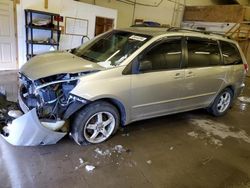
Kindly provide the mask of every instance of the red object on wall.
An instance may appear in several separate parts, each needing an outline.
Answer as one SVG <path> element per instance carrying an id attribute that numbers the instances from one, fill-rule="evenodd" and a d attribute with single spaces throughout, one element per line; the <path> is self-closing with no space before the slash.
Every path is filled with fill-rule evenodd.
<path id="1" fill-rule="evenodd" d="M 63 16 L 54 16 L 54 20 L 56 21 L 63 22 Z"/>

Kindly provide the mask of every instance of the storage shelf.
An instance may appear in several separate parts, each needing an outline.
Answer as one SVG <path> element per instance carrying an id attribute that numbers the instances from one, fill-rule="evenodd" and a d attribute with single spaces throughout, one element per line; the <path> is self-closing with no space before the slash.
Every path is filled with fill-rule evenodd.
<path id="1" fill-rule="evenodd" d="M 26 56 L 27 60 L 36 55 L 38 54 L 34 54 L 34 45 L 39 45 L 56 46 L 56 49 L 59 50 L 59 44 L 60 36 L 61 32 L 59 28 L 59 22 L 58 20 L 54 20 L 54 17 L 60 16 L 61 15 L 57 14 L 46 12 L 28 9 L 26 9 L 25 12 L 25 18 L 26 38 Z M 49 31 L 48 38 L 55 42 L 53 43 L 45 41 L 40 41 L 37 39 L 38 37 L 36 34 L 35 30 L 45 30 Z M 45 16 L 50 22 L 50 24 L 42 26 L 34 25 L 33 22 L 35 17 L 37 20 L 37 16 L 38 16 L 39 19 L 39 14 L 41 15 L 40 18 L 44 19 Z M 37 14 L 36 15 L 32 15 L 35 14 Z"/>
<path id="2" fill-rule="evenodd" d="M 57 46 L 60 44 L 58 43 L 52 43 L 44 42 L 30 41 L 25 41 L 29 44 L 42 45 L 52 45 Z"/>
<path id="3" fill-rule="evenodd" d="M 48 12 L 41 11 L 30 9 L 25 9 L 26 12 L 30 12 L 38 14 L 46 15 L 55 16 L 61 16 L 59 14 Z"/>
<path id="4" fill-rule="evenodd" d="M 59 28 L 55 28 L 43 26 L 27 25 L 26 25 L 26 28 L 30 28 L 42 30 L 47 30 L 52 31 L 50 30 L 55 31 L 60 31 L 60 29 Z"/>

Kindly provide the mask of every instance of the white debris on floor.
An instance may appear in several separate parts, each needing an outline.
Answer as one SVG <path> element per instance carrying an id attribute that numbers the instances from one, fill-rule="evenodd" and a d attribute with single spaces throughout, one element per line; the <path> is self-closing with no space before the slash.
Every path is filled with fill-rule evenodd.
<path id="1" fill-rule="evenodd" d="M 151 162 L 153 161 L 149 160 L 148 159 L 147 164 L 151 165 L 153 163 Z"/>
<path id="2" fill-rule="evenodd" d="M 199 134 L 193 131 L 192 132 L 188 132 L 187 134 L 192 137 L 198 138 Z"/>
<path id="3" fill-rule="evenodd" d="M 237 98 L 239 99 L 238 100 L 242 102 L 249 103 L 250 103 L 250 97 L 246 97 L 242 96 Z"/>
<path id="4" fill-rule="evenodd" d="M 122 145 L 117 145 L 113 148 L 113 152 L 114 150 L 117 151 L 119 153 L 125 152 L 126 151 L 123 147 Z"/>
<path id="5" fill-rule="evenodd" d="M 84 162 L 82 158 L 79 158 L 80 165 L 81 164 L 85 163 Z"/>
<path id="6" fill-rule="evenodd" d="M 95 166 L 91 165 L 86 165 L 85 167 L 86 171 L 88 171 L 89 172 L 94 170 L 95 168 Z"/>
<path id="7" fill-rule="evenodd" d="M 126 151 L 126 149 L 121 145 L 115 145 L 113 148 L 109 149 L 101 150 L 100 148 L 96 148 L 94 151 L 98 154 L 102 156 L 111 156 L 113 152 L 114 153 L 118 153 L 120 154 Z"/>
<path id="8" fill-rule="evenodd" d="M 169 149 L 172 151 L 174 148 L 172 145 Z"/>
<path id="9" fill-rule="evenodd" d="M 138 164 L 134 161 L 131 161 L 130 157 L 127 157 L 131 155 L 131 151 L 123 146 L 119 144 L 118 145 L 110 146 L 108 146 L 110 147 L 104 146 L 106 148 L 99 147 L 95 148 L 93 158 L 97 160 L 99 160 L 93 164 L 101 167 L 101 166 L 109 164 L 109 162 L 108 161 L 111 161 L 113 165 L 121 166 L 123 164 L 130 166 L 128 167 L 133 167 L 137 165 Z M 125 155 L 126 154 L 128 155 Z M 108 160 L 107 159 L 108 157 Z"/>
<path id="10" fill-rule="evenodd" d="M 125 133 L 121 135 L 123 136 L 127 136 L 127 137 L 131 135 L 129 133 Z"/>
<path id="11" fill-rule="evenodd" d="M 79 161 L 80 165 L 75 167 L 75 170 L 79 170 L 78 169 L 83 167 L 84 166 L 88 164 L 88 162 L 83 162 L 85 161 L 81 158 L 79 158 Z"/>
<path id="12" fill-rule="evenodd" d="M 79 161 L 80 165 L 75 167 L 75 170 L 77 170 L 83 167 L 85 167 L 85 170 L 88 172 L 93 171 L 96 167 L 90 164 L 89 163 L 89 162 L 84 161 L 84 159 L 83 158 L 79 158 Z"/>
<path id="13" fill-rule="evenodd" d="M 198 133 L 193 131 L 188 133 L 186 133 L 190 136 L 197 138 L 204 139 L 202 138 L 209 139 L 209 143 L 212 144 L 219 146 L 222 146 L 223 144 L 221 140 L 219 139 L 225 139 L 231 137 L 237 139 L 242 140 L 248 143 L 250 143 L 250 136 L 243 130 L 238 130 L 236 131 L 232 129 L 235 127 L 229 127 L 224 124 L 216 122 L 211 120 L 201 119 L 191 119 L 190 121 L 191 123 L 199 128 L 199 132 L 201 131 L 201 133 Z"/>
<path id="14" fill-rule="evenodd" d="M 128 160 L 127 165 L 131 168 L 137 166 L 137 162 L 133 160 L 129 161 Z"/>
<path id="15" fill-rule="evenodd" d="M 100 155 L 105 156 L 111 156 L 111 154 L 110 150 L 107 149 L 105 150 L 104 151 L 99 148 L 96 148 L 95 151 L 97 153 Z"/>
<path id="16" fill-rule="evenodd" d="M 211 137 L 210 142 L 212 144 L 219 146 L 223 146 L 223 145 L 222 141 L 213 137 Z"/>

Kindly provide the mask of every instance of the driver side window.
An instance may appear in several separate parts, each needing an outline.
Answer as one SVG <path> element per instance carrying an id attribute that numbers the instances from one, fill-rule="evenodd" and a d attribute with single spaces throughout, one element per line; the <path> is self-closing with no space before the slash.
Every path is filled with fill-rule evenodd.
<path id="1" fill-rule="evenodd" d="M 139 60 L 139 71 L 142 72 L 146 72 L 159 71 L 166 70 L 179 69 L 182 57 L 182 53 L 181 38 L 175 38 L 173 39 L 168 39 L 165 41 L 157 44 L 147 51 Z"/>

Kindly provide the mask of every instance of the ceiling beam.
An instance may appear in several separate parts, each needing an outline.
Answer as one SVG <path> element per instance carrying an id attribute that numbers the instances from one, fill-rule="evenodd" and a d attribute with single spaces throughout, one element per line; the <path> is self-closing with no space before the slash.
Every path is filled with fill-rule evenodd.
<path id="1" fill-rule="evenodd" d="M 48 0 L 44 0 L 44 8 L 47 9 L 48 9 Z"/>

